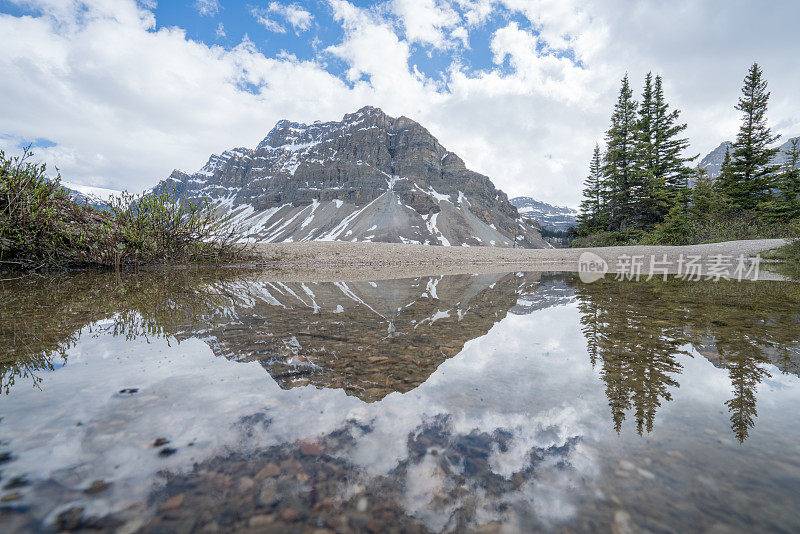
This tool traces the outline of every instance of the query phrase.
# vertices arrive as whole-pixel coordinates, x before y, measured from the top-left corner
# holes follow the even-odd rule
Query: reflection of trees
[[[677,387],[679,383],[672,377],[682,370],[676,360],[676,356],[683,352],[678,348],[686,342],[681,327],[666,321],[654,321],[646,308],[648,301],[639,300],[646,295],[631,294],[625,284],[620,284],[608,281],[579,287],[577,293],[582,314],[583,333],[587,338],[590,357],[594,366],[599,359],[615,430],[619,432],[628,410],[633,410],[638,432],[652,431],[656,411],[663,401],[671,400],[670,387]]]
[[[692,294],[695,302],[688,309],[688,324],[697,345],[708,344],[708,349],[699,351],[717,365],[727,370],[732,383],[732,398],[726,402],[730,416],[732,430],[740,443],[747,438],[757,415],[756,404],[758,385],[770,375],[765,366],[771,363],[783,372],[798,374],[797,348],[800,337],[800,296],[795,284],[776,282],[742,283],[722,281],[718,283],[692,284],[672,284],[673,298],[688,300],[685,295]]]
[[[156,273],[126,274],[119,277],[111,273],[54,274],[46,278],[28,277],[0,283],[0,360],[0,388],[7,395],[19,379],[30,380],[36,388],[41,381],[41,373],[53,370],[57,361],[66,365],[68,349],[76,343],[83,328],[104,319],[110,321],[106,327],[116,335],[124,335],[128,340],[138,336],[159,337],[169,336],[203,319],[207,314],[218,313],[232,300],[225,290],[225,280],[231,278],[235,273],[184,271],[169,271]]]
[[[619,431],[628,411],[633,410],[639,432],[652,430],[655,413],[663,400],[670,401],[669,386],[679,386],[676,379],[682,368],[676,359],[682,345],[690,343],[715,365],[726,369],[731,379],[733,397],[725,403],[731,415],[732,430],[739,441],[744,441],[755,423],[757,388],[762,380],[770,376],[764,365],[772,362],[783,372],[798,374],[798,341],[800,337],[800,298],[794,286],[775,282],[744,283],[730,282],[623,282],[604,280],[596,283],[579,285],[576,291],[582,316],[581,322],[593,366],[599,361],[615,429]]]
[[[761,366],[769,361],[759,347],[745,341],[743,344],[723,343],[727,347],[733,345],[728,352],[721,347],[722,343],[717,344],[725,367],[728,371],[733,387],[733,397],[725,403],[731,415],[731,427],[738,440],[742,442],[748,437],[750,428],[754,426],[754,420],[757,415],[756,406],[756,395],[758,386],[763,378],[767,378],[771,375]]]

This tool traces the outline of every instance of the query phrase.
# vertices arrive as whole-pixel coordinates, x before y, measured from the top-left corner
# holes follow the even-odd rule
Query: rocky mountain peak
[[[385,121],[391,119],[379,108],[367,105],[352,113],[345,114],[342,121],[344,123],[349,123],[360,122],[366,120],[377,122]]]
[[[706,170],[711,178],[715,178],[720,175],[726,152],[731,149],[732,156],[733,143],[729,141],[724,141],[716,148],[702,158],[698,166]],[[787,155],[794,139],[800,139],[800,137],[788,138],[779,146],[778,153],[773,157],[772,164],[781,165],[785,164],[788,159]]]
[[[250,227],[251,239],[269,241],[320,240],[386,241],[441,245],[490,246],[512,246],[516,241],[525,246],[546,246],[535,227],[522,220],[503,192],[496,189],[487,177],[466,169],[462,159],[447,150],[420,124],[406,117],[392,118],[378,108],[366,106],[336,122],[297,123],[286,120],[279,121],[255,149],[237,148],[212,156],[200,170],[192,174],[176,171],[162,183],[190,199],[207,198],[235,217],[236,221]]]
[[[524,196],[512,198],[510,202],[517,208],[520,215],[531,218],[540,223],[543,228],[565,231],[576,225],[576,218],[579,212],[572,208],[552,205],[544,202],[539,201],[531,197]]]

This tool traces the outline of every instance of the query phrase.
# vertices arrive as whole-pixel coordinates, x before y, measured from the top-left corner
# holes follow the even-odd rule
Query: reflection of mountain
[[[541,310],[553,307],[566,305],[574,300],[574,288],[569,285],[566,278],[562,275],[544,276],[543,277],[539,286],[535,292],[527,293],[520,295],[515,306],[511,308],[510,313],[517,315],[529,314]]]
[[[576,283],[571,275],[511,274],[464,275],[369,282],[310,283],[253,281],[252,275],[230,272],[205,274],[169,273],[116,277],[112,274],[54,277],[46,282],[32,279],[7,283],[0,287],[0,386],[6,394],[19,381],[38,383],[42,372],[66,362],[66,352],[85,326],[105,319],[102,328],[130,338],[141,335],[204,339],[217,355],[236,361],[258,361],[284,390],[308,384],[326,388],[338,388],[367,402],[382,399],[391,392],[407,392],[424,383],[443,362],[459,353],[468,341],[482,336],[508,314],[522,315],[578,301],[589,358],[598,368],[604,381],[614,427],[619,430],[628,414],[632,414],[638,432],[652,431],[657,409],[672,398],[671,390],[679,385],[682,369],[677,357],[687,353],[687,343],[718,368],[726,369],[733,384],[728,407],[734,434],[743,441],[755,423],[757,391],[760,382],[769,376],[768,364],[800,377],[800,299],[793,285],[777,282],[740,283],[736,282],[702,283],[677,282],[623,283],[608,280],[586,285]]]
[[[486,274],[375,281],[316,283],[254,281],[241,273],[198,275],[171,273],[163,275],[130,275],[118,280],[112,275],[81,275],[57,277],[49,284],[31,281],[2,288],[7,305],[0,313],[0,340],[0,384],[8,391],[17,378],[38,380],[39,371],[52,369],[56,357],[66,362],[66,350],[77,341],[81,328],[113,316],[102,328],[124,336],[174,336],[181,340],[198,337],[206,341],[218,356],[237,361],[258,361],[284,389],[308,384],[341,389],[366,401],[375,401],[394,391],[407,392],[425,381],[443,361],[459,353],[467,341],[482,336],[513,308],[514,312],[549,306],[561,299],[550,282],[542,285],[541,298],[536,296],[540,274]]]
[[[797,444],[796,379],[783,380],[766,395],[757,389],[769,361],[796,368],[798,299],[787,284],[619,283],[610,280],[582,286],[568,278],[518,274],[335,284],[269,283],[246,276],[195,278],[183,272],[168,275],[112,276],[30,281],[26,293],[0,285],[6,307],[0,308],[0,350],[25,362],[19,339],[46,361],[72,341],[69,365],[45,375],[37,392],[18,384],[2,400],[0,468],[4,486],[26,483],[0,514],[5,530],[37,531],[141,526],[140,532],[217,531],[306,531],[324,526],[334,531],[492,531],[502,527],[519,531],[624,531],[630,526],[672,525],[677,513],[686,518],[674,527],[736,531],[742,517],[726,510],[750,509],[752,525],[797,530],[796,503],[785,499]],[[755,421],[757,395],[761,414],[758,431],[769,447],[720,448],[717,437],[703,432],[727,423],[723,407],[726,399],[735,433],[743,440]],[[642,433],[657,425],[659,434],[642,443],[633,432],[615,436],[606,409],[609,401],[617,428],[633,417]],[[719,372],[701,358],[689,359],[692,345],[726,371]],[[675,395],[671,418],[655,413]],[[731,395],[717,388],[726,373],[732,378]],[[577,322],[580,316],[589,347],[587,359]],[[55,335],[49,327],[54,317],[64,321]],[[679,381],[688,395],[674,394]],[[321,387],[292,387],[303,382]]]
[[[800,337],[800,298],[780,282],[741,283],[735,282],[709,282],[625,283],[603,281],[578,286],[576,290],[590,357],[594,364],[600,365],[615,428],[619,431],[628,411],[633,410],[639,432],[652,430],[656,410],[662,402],[671,400],[670,388],[677,387],[681,369],[677,356],[686,352],[680,347],[689,344],[716,366],[727,369],[732,383],[732,397],[726,404],[730,413],[732,430],[740,441],[746,439],[755,422],[757,389],[761,381],[771,376],[764,365],[772,363],[782,371],[797,374],[800,367],[798,344]]]
[[[186,332],[186,336],[199,336],[207,340],[217,355],[239,361],[258,361],[284,389],[313,383],[319,387],[340,388],[367,401],[377,400],[394,391],[407,392],[425,381],[443,361],[459,353],[467,341],[482,336],[516,304],[519,295],[534,292],[538,275],[484,274],[361,282],[312,283],[286,282],[261,282],[241,284],[237,290],[242,297],[227,314],[231,320],[215,322],[202,332]]]

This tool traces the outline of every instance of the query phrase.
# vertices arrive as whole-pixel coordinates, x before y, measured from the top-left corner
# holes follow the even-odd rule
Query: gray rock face
[[[577,210],[567,207],[554,206],[529,197],[524,196],[512,198],[510,201],[518,210],[521,215],[532,218],[539,222],[542,227],[554,230],[566,230],[576,225]]]
[[[727,149],[733,150],[731,142],[725,141],[715,149],[704,157],[699,163],[699,167],[707,170],[710,177],[715,178],[721,174],[721,169]],[[775,156],[773,160],[773,164],[782,165],[787,162],[787,153],[791,147],[792,139],[800,139],[800,137],[787,139],[779,148],[779,152]]]
[[[732,143],[728,141],[725,141],[704,157],[702,159],[699,164],[700,168],[705,169],[710,177],[715,178],[720,175],[726,152],[731,149]]]
[[[267,242],[325,240],[397,242],[461,246],[513,246],[516,236],[518,245],[538,248],[547,247],[536,228],[522,220],[504,192],[496,189],[488,177],[469,170],[457,155],[448,151],[422,126],[407,117],[391,118],[377,108],[365,107],[355,113],[345,115],[341,122],[302,124],[281,120],[255,149],[237,148],[212,156],[200,171],[190,174],[176,170],[156,187],[156,192],[167,188],[191,201],[207,198],[247,230],[250,239]]]

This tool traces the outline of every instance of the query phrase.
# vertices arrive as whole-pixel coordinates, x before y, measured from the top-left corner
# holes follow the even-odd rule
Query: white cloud
[[[201,16],[215,16],[219,12],[220,6],[218,0],[195,0],[195,8]]]
[[[313,63],[284,61],[263,57],[249,41],[229,50],[188,40],[182,30],[168,27],[154,32],[151,14],[136,10],[134,2],[124,2],[111,12],[94,11],[94,16],[81,22],[70,19],[0,17],[0,69],[16,82],[0,87],[0,132],[28,139],[43,137],[58,143],[56,147],[36,150],[39,157],[59,167],[66,179],[78,183],[141,190],[166,177],[173,168],[199,169],[210,153],[232,146],[255,145],[276,121],[288,115],[309,121],[319,117],[334,118],[359,105],[342,82]],[[255,94],[242,89],[244,85],[259,88]]]
[[[456,0],[456,4],[461,8],[464,13],[464,18],[470,27],[480,26],[489,18],[495,8],[496,0]]]
[[[269,6],[269,10],[283,16],[292,27],[299,31],[305,31],[309,29],[313,20],[313,15],[296,4],[287,5],[283,5],[277,2],[271,2]]]
[[[312,14],[302,8],[297,4],[284,5],[278,2],[271,2],[267,8],[263,8],[255,7],[251,8],[251,14],[256,18],[257,22],[270,31],[283,34],[287,32],[287,27],[273,18],[274,14],[282,18],[299,34],[310,29],[314,18]]]
[[[467,33],[459,26],[462,22],[461,16],[456,12],[446,0],[393,0],[391,7],[395,15],[399,18],[404,29],[406,39],[410,42],[416,42],[434,47],[438,49],[448,48],[459,42],[466,46],[468,42]]]
[[[269,31],[283,34],[287,32],[287,29],[280,23],[272,19],[268,9],[258,8],[255,7],[251,9],[251,13],[258,23],[264,27]]]
[[[366,104],[382,107],[388,114],[410,116],[431,130],[447,148],[461,154],[469,167],[485,174],[510,195],[529,194],[549,202],[576,205],[593,144],[603,136],[621,77],[628,71],[637,89],[648,69],[663,74],[669,101],[683,111],[695,152],[706,152],[735,134],[739,116],[733,109],[747,66],[755,59],[763,65],[772,93],[769,118],[784,136],[800,134],[800,110],[796,98],[800,70],[785,67],[797,59],[792,21],[800,16],[800,4],[786,0],[772,11],[754,5],[678,0],[669,4],[648,0],[631,5],[625,0],[610,0],[601,4],[584,0],[466,0],[411,2],[392,0],[378,8],[362,9],[345,0],[328,0],[330,13],[345,32],[340,42],[314,44],[321,56],[313,61],[299,61],[292,51],[266,58],[247,40],[230,50],[191,40],[180,28],[155,29],[155,15],[133,0],[86,0],[79,2],[24,0],[44,14],[40,17],[0,16],[0,70],[5,76],[0,91],[0,143],[11,149],[19,139],[47,138],[58,144],[37,153],[59,167],[68,180],[89,185],[145,189],[174,169],[197,170],[211,153],[235,146],[254,146],[279,118],[307,121],[335,119]],[[309,30],[316,19],[297,4],[272,3],[262,10],[284,32]],[[410,58],[416,45],[453,54],[447,71],[423,74]],[[460,42],[495,62],[482,70],[470,70]],[[325,62],[333,57],[345,64],[344,81],[325,70]],[[489,39],[476,40],[475,28],[491,32]]]

